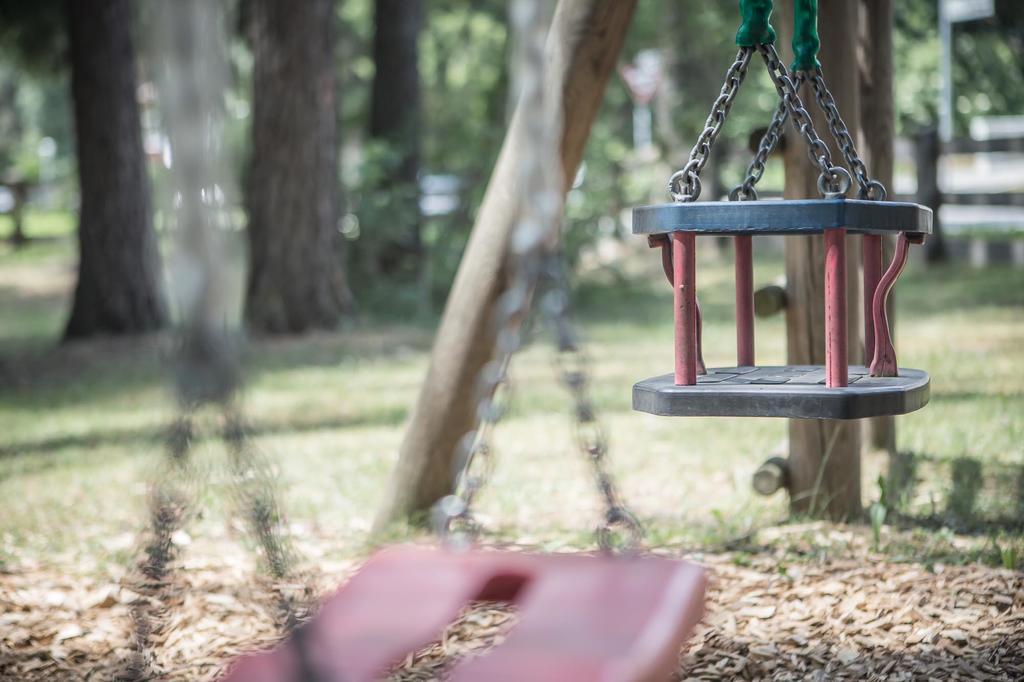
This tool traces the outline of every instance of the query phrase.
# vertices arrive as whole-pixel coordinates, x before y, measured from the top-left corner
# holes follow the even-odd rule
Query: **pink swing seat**
[[[666,680],[676,668],[680,648],[702,616],[706,581],[704,569],[686,562],[656,557],[613,557],[566,554],[549,555],[484,551],[455,552],[421,547],[399,547],[378,552],[325,603],[317,615],[274,650],[242,657],[226,677],[227,682],[363,682],[380,679],[408,654],[440,638],[443,631],[469,603],[477,601],[502,601],[517,604],[519,620],[502,643],[483,655],[459,661],[449,672],[453,681],[610,682]]]

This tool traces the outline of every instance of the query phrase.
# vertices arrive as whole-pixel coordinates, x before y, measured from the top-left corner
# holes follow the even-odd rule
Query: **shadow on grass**
[[[102,401],[116,395],[130,395],[146,389],[171,389],[175,354],[172,335],[166,333],[136,337],[112,337],[63,345],[36,342],[5,352],[0,344],[0,405],[7,403],[20,408],[50,409]],[[338,367],[344,363],[385,358],[400,358],[429,349],[430,331],[415,327],[394,326],[362,330],[314,333],[300,338],[256,339],[245,343],[242,351],[247,383],[262,376],[301,368]]]
[[[75,435],[68,435],[0,446],[0,460],[39,455],[53,455],[67,449],[99,449],[111,446],[130,446],[135,445],[149,447],[165,443],[168,434],[167,429],[162,427],[145,427]],[[288,434],[298,434],[355,427],[398,426],[407,418],[407,408],[397,407],[369,414],[313,419],[294,419],[284,422],[262,420],[248,423],[248,433],[254,437]],[[22,467],[20,474],[27,468],[33,471],[41,471],[55,465],[52,457],[35,458],[29,467]],[[199,442],[220,439],[220,434],[200,432],[196,438]]]
[[[1024,464],[1009,464],[986,462],[967,456],[946,460],[905,452],[891,458],[887,482],[887,506],[893,507],[895,523],[900,526],[925,528],[935,530],[947,528],[963,535],[992,535],[1001,532],[1024,533]]]

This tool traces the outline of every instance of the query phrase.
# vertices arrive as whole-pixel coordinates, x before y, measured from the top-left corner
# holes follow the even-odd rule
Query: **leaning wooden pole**
[[[790,507],[793,512],[839,520],[853,520],[861,514],[860,456],[861,448],[860,422],[853,421],[810,420],[796,419],[789,422],[789,468]],[[786,237],[785,250],[788,304],[786,311],[787,339],[787,360],[789,364],[824,364],[826,343],[825,288],[825,242],[822,235]],[[846,0],[819,0],[820,59],[824,73],[849,130],[856,137],[859,131],[858,82],[856,52],[859,3]],[[845,245],[847,306],[847,331],[846,348],[850,363],[862,364],[860,287],[859,280],[861,248],[858,240],[847,236]],[[820,197],[816,185],[817,169],[808,162],[805,146],[790,126],[785,153],[785,196],[790,199]],[[828,132],[827,122],[814,102],[814,96],[808,85],[800,92],[822,139],[828,142],[834,162],[841,162],[842,156]],[[780,14],[774,25],[780,30],[781,48],[787,48],[792,36],[793,1],[776,2]]]
[[[453,457],[458,441],[474,427],[473,399],[479,370],[489,360],[494,340],[493,309],[507,277],[509,237],[516,220],[515,207],[519,149],[534,142],[528,138],[518,111],[513,117],[464,254],[435,339],[429,368],[405,434],[384,505],[378,515],[376,526],[379,531],[394,522],[419,517],[451,490]],[[560,101],[564,124],[560,152],[566,188],[571,184],[635,9],[637,0],[559,0],[547,40],[547,89]]]
[[[860,47],[863,67],[860,82],[860,110],[863,133],[859,142],[873,177],[885,185],[890,193],[894,192],[893,183],[895,128],[895,112],[893,94],[893,0],[862,0],[862,14]],[[886,452],[891,456],[896,455],[896,429],[894,416],[881,416],[867,421],[866,437],[872,448]],[[886,263],[894,250],[895,238],[884,238],[885,246],[883,250]],[[894,319],[892,307],[893,294],[889,294],[888,317],[891,326]]]

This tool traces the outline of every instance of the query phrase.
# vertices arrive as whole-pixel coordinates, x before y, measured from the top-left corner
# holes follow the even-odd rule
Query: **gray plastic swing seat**
[[[833,199],[737,201],[719,201],[659,204],[633,208],[633,234],[663,234],[677,231],[724,235],[816,234],[828,229],[845,228],[849,233],[866,234],[894,234],[905,232],[911,235],[923,235],[932,233],[932,209],[913,203],[838,198]]]
[[[926,405],[930,395],[930,380],[927,373],[916,369],[900,368],[896,377],[871,377],[863,365],[850,365],[849,370],[849,386],[840,388],[825,387],[825,370],[824,366],[798,365],[794,366],[775,366],[708,368],[706,375],[699,376],[696,385],[676,386],[672,373],[642,381],[633,386],[633,409],[661,416],[703,416],[770,417],[820,419],[853,419],[910,413]]]

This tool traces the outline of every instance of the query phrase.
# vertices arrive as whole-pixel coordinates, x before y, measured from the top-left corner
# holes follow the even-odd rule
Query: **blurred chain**
[[[793,120],[795,126],[808,144],[808,155],[820,171],[817,183],[819,191],[827,197],[844,195],[849,190],[852,180],[848,171],[840,166],[833,165],[830,152],[815,130],[809,114],[804,107],[798,92],[798,87],[782,62],[774,46],[761,44],[758,48],[768,68],[769,75]]]
[[[833,96],[824,80],[822,71],[820,67],[813,71],[797,73],[797,79],[806,78],[811,83],[817,103],[826,116],[830,130],[859,187],[859,198],[884,201],[886,194],[886,189],[879,181],[871,179],[865,164],[858,154],[854,141],[841,115]]]
[[[270,574],[276,582],[290,574],[295,556],[283,531],[282,517],[276,499],[274,475],[266,461],[254,449],[237,404],[242,377],[237,330],[230,329],[224,263],[229,262],[222,239],[223,228],[233,223],[225,195],[223,84],[228,81],[227,61],[218,27],[224,26],[222,6],[202,0],[182,0],[174,3],[159,3],[154,20],[156,57],[153,61],[159,85],[160,113],[172,154],[167,154],[172,203],[163,213],[177,244],[170,263],[172,291],[181,312],[174,379],[180,412],[167,434],[166,456],[149,492],[149,530],[144,536],[134,589],[142,595],[132,610],[135,629],[134,653],[125,674],[130,679],[151,679],[160,675],[153,667],[152,646],[170,608],[171,568],[179,545],[175,537],[190,517],[201,472],[189,458],[198,411],[211,406],[223,421],[222,437],[228,449],[237,505],[261,548]],[[295,603],[276,585],[284,628],[291,628],[297,621]]]
[[[551,254],[545,272],[550,288],[543,300],[543,311],[555,336],[557,352],[556,361],[561,381],[573,399],[573,415],[576,443],[579,451],[592,467],[595,481],[604,506],[603,522],[597,529],[598,544],[604,551],[629,553],[637,550],[643,540],[644,532],[640,522],[623,501],[608,467],[609,448],[589,392],[588,360],[582,349],[571,314],[571,303],[564,259],[560,254]]]
[[[669,193],[676,202],[684,203],[696,201],[701,192],[700,174],[709,160],[713,144],[719,135],[747,72],[753,49],[749,47],[741,47],[733,63],[727,71],[725,81],[720,93],[714,102],[704,128],[691,151],[686,165],[672,175],[669,181]]]
[[[488,481],[495,463],[491,439],[494,427],[504,414],[509,392],[508,371],[512,355],[520,348],[523,323],[530,309],[545,250],[553,226],[557,226],[561,205],[557,153],[558,114],[544,95],[546,21],[542,3],[535,0],[516,0],[511,9],[513,31],[518,38],[516,82],[520,91],[519,109],[522,113],[523,138],[530,143],[519,147],[519,219],[511,234],[512,270],[509,286],[497,301],[495,317],[496,335],[491,359],[479,372],[476,383],[475,428],[460,440],[454,457],[455,477],[452,494],[441,499],[433,509],[435,530],[448,545],[462,549],[479,536],[480,525],[474,515],[473,506],[479,492]]]
[[[557,141],[561,123],[556,103],[545,96],[544,88],[546,23],[542,3],[535,0],[517,0],[512,9],[513,24],[519,43],[517,79],[521,92],[520,107],[524,138],[532,143],[520,148],[519,189],[519,219],[511,236],[512,270],[509,288],[497,299],[495,324],[497,331],[491,360],[479,371],[476,389],[476,428],[461,439],[455,454],[456,475],[453,493],[439,501],[434,509],[434,524],[439,535],[450,546],[462,549],[477,538],[481,528],[473,512],[474,500],[488,480],[495,464],[491,438],[495,426],[506,412],[510,390],[508,371],[512,355],[520,348],[523,328],[538,286],[551,286],[544,305],[557,333],[557,345],[563,381],[573,395],[577,442],[594,466],[598,487],[606,505],[605,519],[598,531],[599,546],[610,551],[636,548],[641,536],[640,525],[622,503],[606,467],[607,447],[587,392],[586,364],[569,316],[569,294],[563,271],[564,261],[551,245],[555,242],[562,209],[560,166]],[[624,530],[624,539],[617,541],[617,531]]]
[[[198,479],[190,455],[194,433],[193,414],[183,411],[172,423],[165,437],[166,458],[162,465],[164,469],[151,486],[148,497],[149,529],[139,553],[141,557],[131,587],[140,596],[130,605],[133,628],[132,654],[120,679],[129,680],[151,679],[153,675],[153,638],[161,630],[168,614],[163,598],[169,585],[170,564],[178,557],[178,547],[175,535],[184,527],[193,505],[195,483]]]

